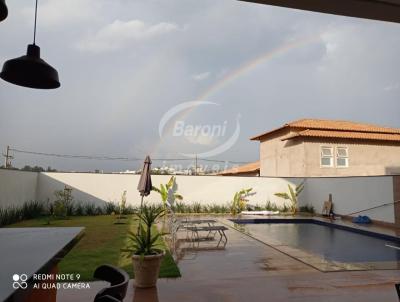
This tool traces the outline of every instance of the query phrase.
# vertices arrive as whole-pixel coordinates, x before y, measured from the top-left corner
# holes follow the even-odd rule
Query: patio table
[[[32,301],[35,299],[31,296],[34,274],[44,274],[55,273],[57,264],[72,248],[83,236],[84,228],[80,227],[48,227],[44,228],[0,228],[0,301]],[[16,275],[21,276],[21,280],[12,279]],[[14,282],[18,281],[18,285]]]

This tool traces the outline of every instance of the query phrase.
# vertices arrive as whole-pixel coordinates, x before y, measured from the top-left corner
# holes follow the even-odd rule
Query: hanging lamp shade
[[[60,87],[60,84],[57,70],[40,58],[40,48],[34,44],[29,44],[27,50],[27,54],[24,56],[9,60],[4,63],[3,68],[0,74],[0,78],[10,83],[25,87],[41,89],[54,89]]]
[[[6,5],[5,0],[0,0],[0,22],[7,18],[8,14],[8,10]]]

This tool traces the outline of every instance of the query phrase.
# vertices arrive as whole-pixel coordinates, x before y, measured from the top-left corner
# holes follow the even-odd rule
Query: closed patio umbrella
[[[141,197],[141,202],[140,213],[142,210],[143,204],[143,200],[144,196],[148,196],[150,193],[152,188],[151,173],[150,174],[151,166],[151,160],[149,156],[146,156],[140,178],[139,183],[137,188],[140,193]]]

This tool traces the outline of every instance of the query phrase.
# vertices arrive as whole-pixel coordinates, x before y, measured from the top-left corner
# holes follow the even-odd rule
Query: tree
[[[126,198],[127,192],[128,191],[124,190],[122,196],[121,195],[120,208],[119,206],[120,213],[119,218],[122,218],[120,217],[124,214],[126,207],[126,200],[127,202]]]
[[[54,192],[56,199],[54,202],[54,215],[59,218],[67,218],[69,214],[70,216],[72,213],[73,208],[72,205],[73,199],[72,192],[72,188],[66,187],[65,185],[64,190],[58,190]]]
[[[32,166],[26,165],[20,170],[24,171],[39,172],[43,172],[45,171],[42,167],[38,166],[30,167]]]
[[[28,166],[30,165],[26,165],[20,170],[27,171],[32,171],[32,167]]]

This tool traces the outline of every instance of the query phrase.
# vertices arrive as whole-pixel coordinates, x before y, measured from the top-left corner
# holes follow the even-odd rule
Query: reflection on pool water
[[[394,247],[400,247],[400,243],[367,235],[357,233],[323,225],[311,223],[258,223],[256,224],[245,224],[240,226],[247,232],[260,239],[264,238],[273,239],[285,245],[291,246],[318,255],[327,260],[345,262],[368,262],[391,261],[400,261],[400,250]]]

